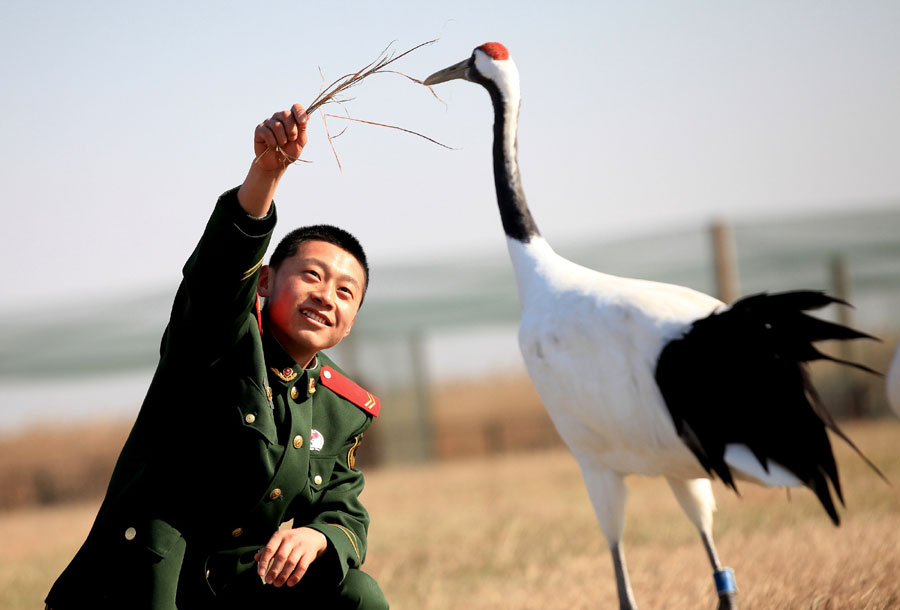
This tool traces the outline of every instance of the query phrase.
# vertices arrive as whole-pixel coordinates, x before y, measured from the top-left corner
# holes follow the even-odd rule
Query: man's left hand
[[[327,539],[321,532],[307,527],[279,530],[272,536],[267,544],[257,552],[254,558],[258,563],[258,574],[265,584],[272,584],[278,588],[286,584],[290,587],[299,583],[313,561],[322,555],[327,547]]]

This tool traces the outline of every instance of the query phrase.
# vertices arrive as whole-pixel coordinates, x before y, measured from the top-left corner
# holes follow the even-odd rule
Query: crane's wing
[[[829,489],[829,480],[839,500],[843,502],[838,473],[826,428],[840,436],[878,472],[876,468],[842,432],[822,404],[805,368],[805,362],[826,359],[874,372],[864,366],[834,358],[819,351],[812,343],[823,340],[847,340],[873,337],[844,326],[809,316],[804,312],[843,302],[818,291],[798,291],[775,294],[758,294],[741,299],[728,308],[696,321],[685,334],[666,345],[657,361],[656,380],[678,433],[708,472],[715,474],[737,491],[725,454],[728,446],[745,446],[766,472],[782,466],[814,492],[835,524],[840,523]]]

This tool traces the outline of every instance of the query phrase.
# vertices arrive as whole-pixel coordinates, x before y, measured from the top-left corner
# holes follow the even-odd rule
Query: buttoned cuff
[[[338,585],[343,579],[346,572],[346,568],[342,569],[342,562],[338,553],[329,539],[325,552],[318,558],[314,561],[312,565],[315,569],[316,577],[316,582],[324,581],[324,583]]]

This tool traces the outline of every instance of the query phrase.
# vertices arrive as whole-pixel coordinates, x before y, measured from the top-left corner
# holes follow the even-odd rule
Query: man
[[[261,264],[275,224],[274,193],[290,162],[298,159],[307,141],[307,116],[303,106],[295,105],[258,125],[254,137],[255,159],[242,186],[222,195],[194,252],[188,260],[160,348],[160,362],[137,419],[118,460],[103,503],[87,540],[48,594],[46,605],[54,610],[96,609],[291,608],[388,608],[387,602],[375,581],[359,569],[365,557],[368,515],[358,498],[364,478],[355,467],[355,451],[380,406],[376,398],[347,378],[321,351],[335,345],[349,333],[369,282],[364,250],[350,234],[328,225],[297,229],[282,240],[266,267]],[[267,299],[260,312],[258,295]]]

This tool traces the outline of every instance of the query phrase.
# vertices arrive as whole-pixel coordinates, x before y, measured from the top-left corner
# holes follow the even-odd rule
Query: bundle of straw
[[[328,104],[337,104],[341,105],[351,100],[343,96],[345,92],[372,75],[388,73],[400,75],[416,83],[424,85],[423,82],[401,72],[385,69],[391,64],[412,52],[422,47],[433,44],[438,39],[434,39],[419,44],[399,54],[391,50],[394,43],[390,44],[378,55],[376,59],[356,72],[343,75],[321,90],[317,97],[306,107],[307,116],[318,110],[323,120],[327,136],[339,168],[342,172],[341,164],[334,146],[333,139],[343,134],[343,130],[335,136],[330,135],[326,117],[342,119],[395,129],[416,135],[446,148],[452,148],[428,137],[411,130],[391,125],[358,119],[346,115],[324,114],[320,108]],[[291,164],[301,159],[287,159]],[[433,90],[429,87],[435,97],[440,100]],[[268,149],[259,156],[264,156]]]
[[[330,103],[342,103],[350,100],[337,98],[338,95],[357,85],[363,80],[377,73],[391,73],[403,76],[421,85],[423,82],[400,72],[384,69],[389,65],[419,48],[435,43],[437,38],[417,45],[398,55],[391,51],[392,43],[381,52],[375,60],[355,73],[344,75],[337,79],[322,91],[306,109],[308,114],[314,112],[324,105]]]

